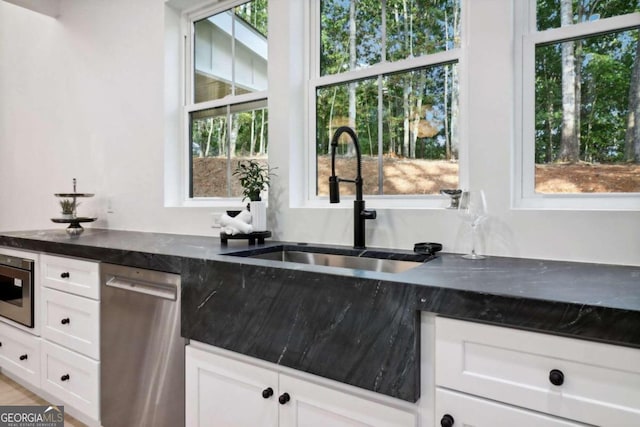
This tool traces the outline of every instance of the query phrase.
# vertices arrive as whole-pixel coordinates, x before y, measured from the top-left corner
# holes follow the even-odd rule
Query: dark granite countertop
[[[376,280],[380,279],[414,285],[441,288],[450,290],[523,299],[557,302],[640,312],[640,267],[501,257],[489,257],[485,260],[473,261],[463,259],[456,254],[440,253],[436,258],[415,269],[395,274],[299,265],[291,263],[284,264],[285,268],[315,271]],[[228,253],[243,251],[253,248],[242,241],[231,241],[228,246],[222,246],[218,237],[168,234],[99,229],[88,229],[78,238],[71,238],[62,230],[46,230],[7,232],[0,232],[0,246],[59,254],[120,263],[119,258],[141,254],[152,257],[179,257],[203,260],[222,260],[260,265],[284,265],[270,261],[221,256]],[[278,246],[283,242],[268,241],[264,246]],[[318,244],[313,246],[331,248],[336,246]],[[410,251],[390,250],[401,253]]]
[[[419,393],[419,325],[417,311],[422,310],[452,317],[640,348],[640,267],[607,265],[498,257],[477,261],[463,259],[455,254],[442,254],[421,266],[396,274],[307,265],[224,255],[253,248],[295,243],[269,242],[264,246],[248,247],[246,242],[232,241],[224,247],[217,237],[196,236],[93,229],[88,228],[79,238],[69,238],[63,229],[14,232],[0,232],[0,246],[78,257],[144,268],[180,273],[183,277],[182,330],[183,336],[411,401],[417,400]],[[392,251],[408,255],[411,251]]]

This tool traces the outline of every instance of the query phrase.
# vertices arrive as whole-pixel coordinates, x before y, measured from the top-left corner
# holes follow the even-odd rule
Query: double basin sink
[[[229,253],[227,255],[284,262],[289,262],[310,265],[315,265],[390,273],[400,273],[419,266],[433,258],[432,254],[392,252],[377,250],[363,250],[329,247],[316,247],[300,244],[298,245],[282,245],[245,251]]]

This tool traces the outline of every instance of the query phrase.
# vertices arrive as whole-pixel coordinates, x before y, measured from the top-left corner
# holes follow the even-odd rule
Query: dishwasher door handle
[[[157,297],[175,301],[177,298],[177,287],[170,285],[152,283],[133,280],[117,276],[112,276],[106,281],[105,285],[111,287],[118,288],[127,291],[146,294]]]

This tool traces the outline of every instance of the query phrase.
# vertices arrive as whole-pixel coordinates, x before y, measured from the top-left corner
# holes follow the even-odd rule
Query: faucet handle
[[[330,176],[329,179],[329,187],[330,203],[339,203],[340,201],[339,184],[340,180],[341,179],[336,176]]]
[[[365,219],[376,219],[377,217],[377,213],[375,210],[371,210],[365,209],[361,211],[361,216]]]

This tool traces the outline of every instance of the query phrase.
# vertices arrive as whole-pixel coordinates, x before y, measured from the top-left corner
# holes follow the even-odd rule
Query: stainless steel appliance
[[[0,254],[0,316],[12,320],[28,327],[33,328],[34,324],[34,268],[35,264],[34,260],[27,259],[19,257]]]
[[[184,426],[184,352],[185,340],[180,337],[180,275],[171,274],[102,263],[101,268],[101,422],[104,427],[134,426],[143,427],[169,427]]]

